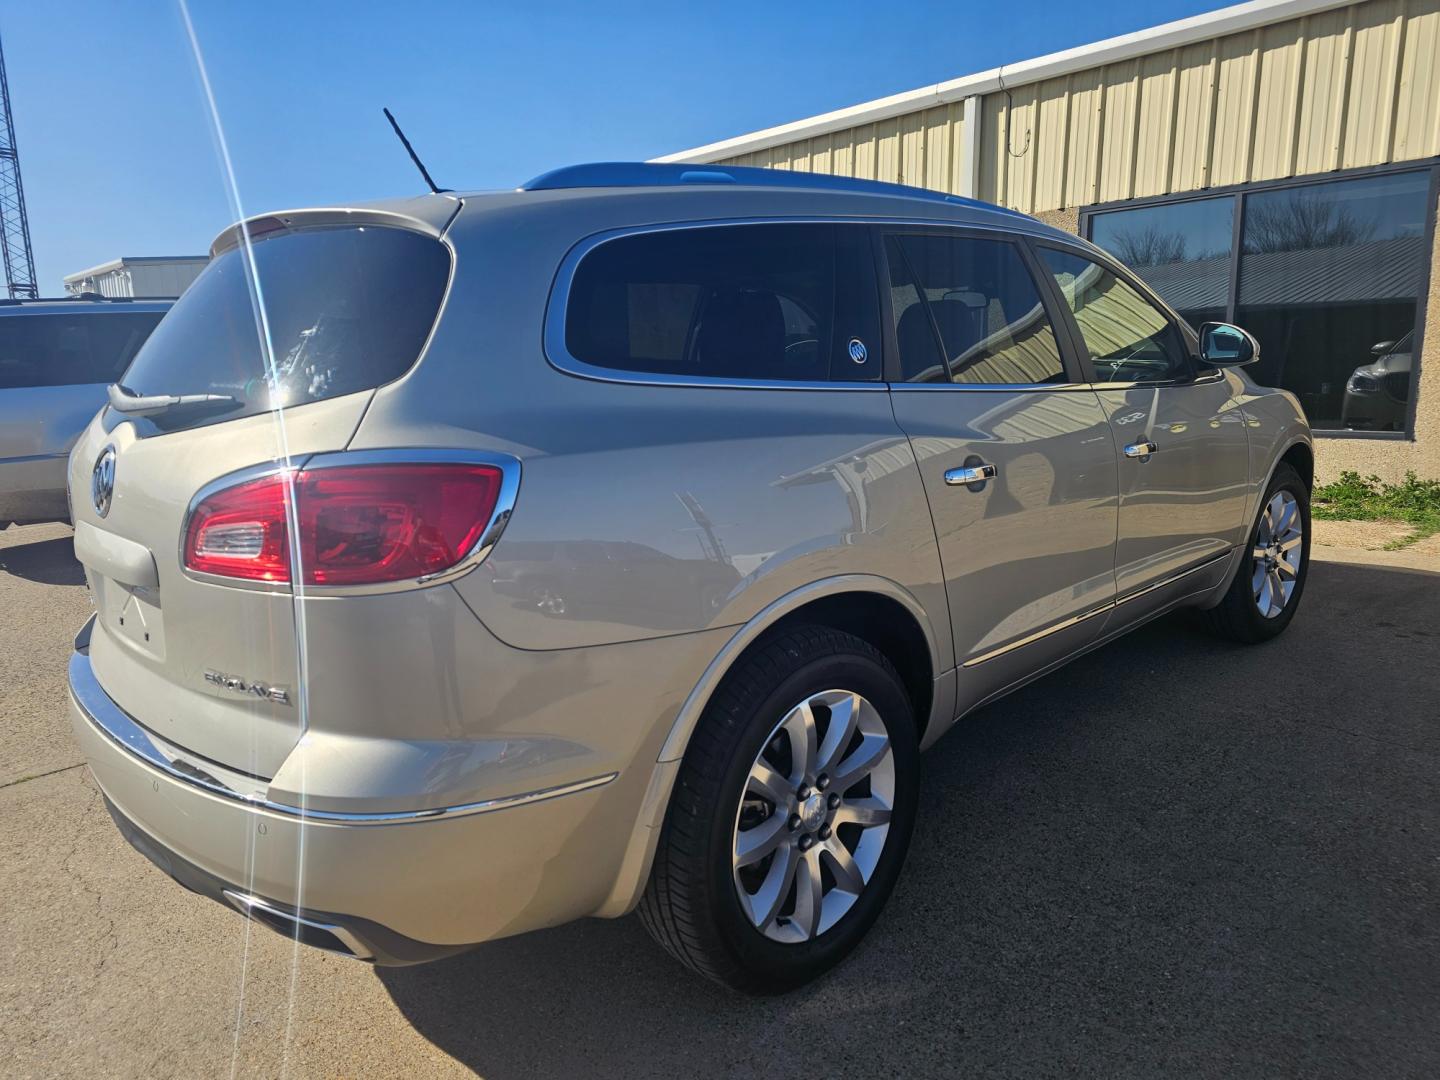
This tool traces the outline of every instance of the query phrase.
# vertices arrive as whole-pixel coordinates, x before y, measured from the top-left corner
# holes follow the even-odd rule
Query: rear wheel
[[[805,983],[839,962],[858,942],[881,911],[902,864],[915,814],[918,755],[915,720],[905,688],[888,660],[865,641],[827,627],[796,627],[764,645],[729,675],[704,715],[683,761],[640,915],[648,929],[667,950],[700,974],[750,993],[775,993]]]
[[[1275,638],[1286,628],[1297,610],[1304,588],[1310,558],[1310,493],[1296,470],[1283,463],[1275,471],[1242,556],[1243,562],[1221,604],[1207,613],[1210,626],[1221,635],[1240,642],[1253,643]]]

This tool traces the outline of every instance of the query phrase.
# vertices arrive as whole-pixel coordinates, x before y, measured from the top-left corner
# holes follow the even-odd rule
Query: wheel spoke
[[[763,759],[759,759],[754,764],[747,780],[746,792],[765,799],[778,809],[787,808],[794,788],[789,781]]]
[[[763,930],[773,925],[788,896],[803,857],[794,847],[787,845],[781,849],[760,887],[753,895],[741,894],[750,909],[752,923]]]
[[[1277,571],[1272,569],[1269,575],[1270,597],[1270,615],[1277,614],[1283,608],[1285,600],[1283,584]]]
[[[837,766],[831,789],[843,794],[879,764],[889,752],[889,741],[886,735],[865,734],[856,749]]]
[[[1279,548],[1281,552],[1288,552],[1303,542],[1303,536],[1297,529],[1288,534],[1286,539],[1282,540],[1279,544]]]
[[[1258,545],[1252,549],[1252,558],[1263,561],[1268,555],[1268,546],[1264,545]]]
[[[737,869],[759,862],[789,840],[788,815],[782,812],[773,814],[763,822],[751,828],[737,833],[735,841],[734,864]]]
[[[833,823],[837,827],[843,824],[853,824],[866,828],[889,824],[891,817],[891,808],[878,798],[872,796],[856,799],[843,801],[834,814]]]
[[[817,774],[832,771],[838,763],[851,742],[858,723],[860,707],[860,700],[857,694],[850,694],[830,706],[830,720],[824,741],[819,747],[816,766]]]
[[[798,853],[798,866],[794,875],[795,887],[795,906],[792,920],[806,939],[814,937],[818,928],[822,898],[822,880],[817,848],[811,848],[808,852]]]
[[[1256,602],[1262,614],[1268,615],[1271,609],[1272,602],[1271,593],[1271,577],[1262,567],[1259,572],[1262,576],[1262,582],[1256,593]]]
[[[838,838],[832,835],[820,850],[823,859],[829,863],[835,884],[835,888],[857,895],[864,889],[865,877],[850,852]]]
[[[786,718],[783,725],[790,741],[792,758],[790,781],[792,787],[803,783],[808,777],[813,779],[818,746],[817,730],[812,709],[808,700],[799,704]]]
[[[1299,570],[1284,559],[1277,561],[1275,568],[1277,574],[1282,578],[1286,576],[1294,579],[1297,575]]]

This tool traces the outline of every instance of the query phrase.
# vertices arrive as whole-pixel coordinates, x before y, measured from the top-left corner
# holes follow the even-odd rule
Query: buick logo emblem
[[[857,338],[851,338],[848,344],[848,354],[852,361],[857,364],[864,364],[868,357],[868,350],[862,341]]]
[[[108,513],[112,501],[115,471],[115,448],[109,445],[102,453],[97,460],[92,473],[92,502],[99,517],[104,518]]]

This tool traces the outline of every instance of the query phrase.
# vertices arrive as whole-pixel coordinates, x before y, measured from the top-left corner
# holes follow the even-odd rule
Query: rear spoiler
[[[404,229],[440,239],[462,206],[462,200],[452,195],[429,195],[395,203],[411,213],[377,207],[350,207],[303,209],[256,216],[237,223],[222,231],[211,244],[210,253],[212,258],[225,251],[239,246],[247,232],[251,241],[273,233],[307,228],[370,225]]]

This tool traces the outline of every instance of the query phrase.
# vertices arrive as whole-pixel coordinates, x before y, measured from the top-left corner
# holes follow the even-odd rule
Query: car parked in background
[[[209,265],[143,348],[71,454],[77,548],[97,605],[70,661],[74,727],[119,828],[134,845],[183,884],[304,942],[377,963],[410,963],[584,916],[639,912],[656,939],[698,973],[751,992],[797,986],[839,961],[875,921],[898,876],[922,798],[917,756],[966,713],[1176,607],[1206,608],[1216,630],[1243,643],[1273,639],[1296,614],[1308,567],[1311,434],[1294,395],[1254,385],[1241,371],[1258,347],[1242,329],[1209,322],[1195,332],[1128,271],[1087,242],[996,206],[888,184],[746,168],[608,164],[558,170],[508,193],[454,194],[261,216],[221,234]]]
[[[1407,429],[1413,366],[1413,329],[1395,341],[1385,341],[1375,344],[1371,350],[1374,360],[1356,368],[1347,380],[1342,405],[1342,427],[1354,430],[1400,431]]]
[[[0,301],[0,529],[9,524],[67,520],[65,469],[70,449],[88,421],[106,402],[106,385],[116,381],[174,301],[170,299],[108,299],[93,295],[76,298]]]

